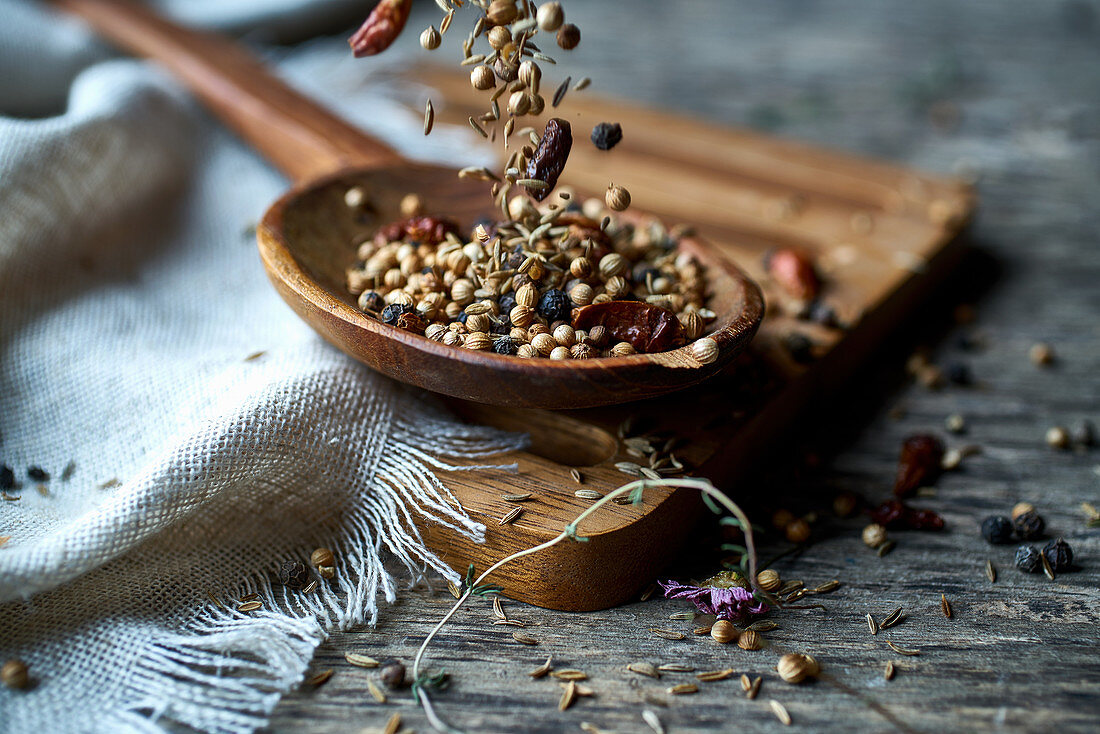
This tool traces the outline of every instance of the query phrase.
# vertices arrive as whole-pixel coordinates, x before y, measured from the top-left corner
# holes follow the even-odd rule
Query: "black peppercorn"
[[[13,469],[9,466],[5,464],[0,464],[0,489],[7,490],[15,488],[15,477]]]
[[[513,339],[509,336],[502,336],[493,343],[493,351],[498,354],[505,355],[515,355],[518,351],[518,347]]]
[[[569,321],[571,316],[572,303],[567,294],[558,289],[551,288],[544,293],[538,303],[538,313],[550,322],[557,321]]]
[[[514,292],[509,292],[497,298],[501,314],[508,314],[517,304],[516,298]]]
[[[1043,549],[1043,553],[1046,557],[1051,567],[1056,573],[1070,568],[1073,561],[1073,555],[1071,547],[1061,538],[1050,542]]]
[[[961,362],[952,362],[947,365],[946,375],[949,381],[956,385],[965,386],[971,385],[973,381],[972,374],[968,365]]]
[[[382,682],[387,686],[395,689],[401,687],[404,683],[406,670],[404,664],[396,660],[390,660],[382,665],[379,672]]]
[[[310,580],[310,576],[308,570],[304,564],[296,560],[287,560],[279,568],[278,576],[281,583],[288,588],[297,590],[303,588]]]
[[[1074,439],[1081,447],[1090,448],[1097,445],[1097,433],[1095,425],[1091,421],[1086,419],[1081,422],[1074,433]]]
[[[1022,540],[1035,540],[1042,537],[1045,527],[1045,523],[1042,517],[1038,515],[1035,511],[1029,511],[1016,516],[1013,520],[1016,534]]]
[[[611,149],[621,141],[622,137],[622,129],[620,123],[615,123],[601,122],[594,127],[591,134],[591,139],[593,143],[598,149],[606,151]]]
[[[796,362],[801,364],[805,364],[813,361],[812,348],[813,344],[810,339],[802,334],[793,332],[788,334],[784,337],[784,343],[792,359]]]
[[[1015,566],[1022,571],[1029,573],[1035,573],[1039,571],[1041,566],[1041,554],[1034,546],[1026,545],[1022,545],[1017,550],[1015,556]]]
[[[982,523],[981,528],[981,532],[984,538],[991,544],[1004,544],[1012,542],[1013,536],[1013,526],[1011,521],[1007,517],[1001,516],[989,516]]]
[[[414,310],[411,306],[404,304],[398,304],[394,303],[384,307],[381,312],[381,318],[383,322],[392,325],[396,325],[399,318],[403,314],[411,312]]]
[[[506,313],[504,315],[490,319],[490,333],[493,334],[505,335],[509,334],[512,328],[510,318]]]
[[[634,266],[631,274],[633,282],[640,284],[647,284],[647,278],[651,278],[655,280],[662,275],[658,269],[652,267],[649,263],[644,260]]]
[[[27,472],[28,477],[32,480],[41,482],[48,481],[50,477],[49,473],[37,465],[32,465],[28,467]]]
[[[808,309],[807,316],[808,320],[820,324],[829,328],[836,328],[839,323],[834,309],[827,304],[819,300],[815,300],[810,305]]]

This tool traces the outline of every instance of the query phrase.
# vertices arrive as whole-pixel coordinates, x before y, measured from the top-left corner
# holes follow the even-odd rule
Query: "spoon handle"
[[[124,50],[155,60],[170,70],[221,119],[293,180],[301,182],[350,166],[377,166],[400,161],[398,154],[272,75],[257,58],[231,39],[177,25],[131,0],[53,0],[54,6],[83,18],[105,37]]]

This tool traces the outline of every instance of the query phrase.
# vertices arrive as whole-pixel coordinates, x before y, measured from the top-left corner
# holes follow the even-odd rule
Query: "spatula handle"
[[[53,0],[54,6],[86,19],[98,32],[124,50],[155,60],[170,70],[220,118],[293,180],[302,181],[349,166],[372,166],[399,161],[398,154],[279,80],[253,55],[231,39],[176,25],[131,0]]]

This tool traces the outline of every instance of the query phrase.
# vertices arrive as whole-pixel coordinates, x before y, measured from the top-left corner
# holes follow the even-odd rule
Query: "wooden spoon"
[[[255,57],[231,40],[173,24],[130,0],[54,0],[54,5],[87,19],[98,31],[124,49],[156,60],[176,74],[213,112],[297,183],[267,210],[258,229],[259,250],[268,275],[285,301],[330,343],[389,377],[441,393],[486,404],[562,409],[608,405],[651,397],[693,385],[720,370],[750,342],[763,316],[763,298],[757,285],[713,248],[696,239],[684,239],[680,245],[706,268],[711,308],[719,315],[710,335],[718,344],[718,359],[706,365],[693,358],[690,346],[662,353],[584,360],[523,359],[447,346],[381,322],[360,312],[345,286],[345,269],[356,259],[355,244],[369,237],[376,227],[399,218],[398,203],[407,192],[419,194],[432,214],[450,217],[467,226],[493,209],[484,183],[458,179],[453,169],[412,163],[274,77]],[[371,206],[357,211],[345,205],[344,194],[352,186],[362,187]]]

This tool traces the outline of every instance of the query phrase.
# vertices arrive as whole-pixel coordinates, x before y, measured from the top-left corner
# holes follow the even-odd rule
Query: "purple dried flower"
[[[677,598],[689,600],[700,613],[714,615],[719,619],[738,620],[750,615],[762,614],[768,610],[767,605],[754,599],[751,591],[735,586],[724,588],[709,586],[696,586],[680,584],[674,581],[659,582],[663,588],[665,597],[671,599]]]

